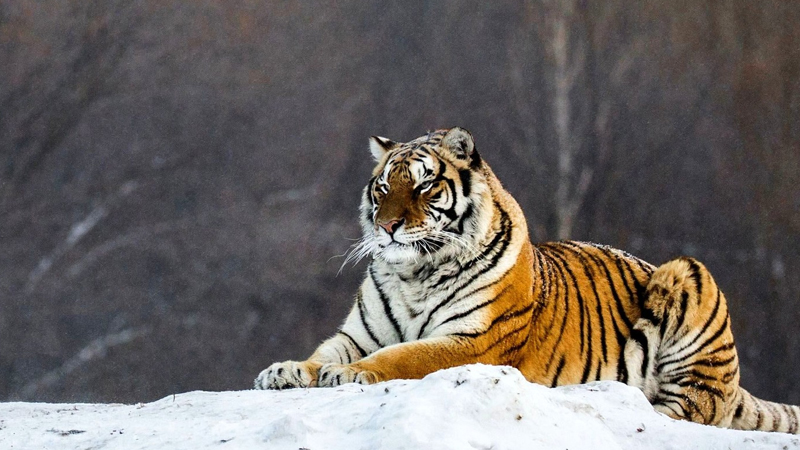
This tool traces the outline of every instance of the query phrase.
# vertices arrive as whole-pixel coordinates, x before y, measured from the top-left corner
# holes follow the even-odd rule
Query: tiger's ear
[[[375,161],[380,162],[386,153],[397,145],[397,143],[393,141],[383,137],[375,136],[370,136],[370,150],[373,157]]]
[[[470,132],[465,129],[458,127],[454,127],[449,130],[442,139],[442,147],[450,151],[457,159],[468,161],[475,158],[475,146],[473,138]]]

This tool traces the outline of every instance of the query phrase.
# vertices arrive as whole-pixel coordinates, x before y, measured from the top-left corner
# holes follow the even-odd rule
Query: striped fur
[[[339,332],[321,344],[307,361],[274,363],[256,378],[256,387],[266,389],[337,385],[350,382],[370,383],[399,378],[420,378],[436,370],[469,363],[516,366],[530,381],[551,386],[615,379],[640,388],[658,410],[672,417],[731,428],[797,432],[800,408],[759,400],[739,387],[739,367],[725,299],[704,265],[690,258],[678,258],[657,268],[625,252],[597,244],[569,241],[531,245],[522,210],[478,154],[470,133],[460,128],[436,131],[404,144],[373,136],[370,147],[378,165],[363,193],[360,215],[364,236],[347,259],[372,258],[352,308]]]

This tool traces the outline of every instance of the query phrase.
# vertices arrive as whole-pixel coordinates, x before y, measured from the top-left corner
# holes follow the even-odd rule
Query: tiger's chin
[[[427,255],[421,253],[415,246],[396,242],[391,242],[373,253],[373,258],[374,258],[393,264],[411,264],[416,263],[427,257]]]
[[[445,244],[433,245],[417,242],[410,244],[400,243],[395,241],[381,246],[376,250],[372,252],[372,257],[390,264],[407,265],[430,264],[436,264],[449,259],[456,258],[465,253],[464,245]]]

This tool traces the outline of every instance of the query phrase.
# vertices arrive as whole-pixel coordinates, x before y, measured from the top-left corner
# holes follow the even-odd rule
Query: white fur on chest
[[[374,277],[380,281],[380,293],[388,303],[391,313],[398,322],[402,341],[461,332],[470,332],[481,328],[486,315],[490,313],[489,308],[479,309],[456,320],[447,320],[472,309],[477,305],[485,304],[492,298],[494,291],[487,287],[512,265],[517,253],[513,248],[493,266],[487,266],[485,272],[481,264],[465,272],[461,264],[454,262],[446,263],[426,269],[406,270],[390,270],[388,266],[378,265],[374,270]]]
[[[415,340],[420,337],[421,327],[427,322],[431,312],[438,305],[447,299],[452,293],[452,286],[460,281],[456,274],[460,270],[454,262],[440,266],[434,270],[430,269],[424,278],[415,278],[413,271],[386,271],[375,275],[380,278],[382,292],[389,303],[392,312],[398,321],[403,335],[403,341]],[[444,281],[441,280],[452,275],[456,275]]]

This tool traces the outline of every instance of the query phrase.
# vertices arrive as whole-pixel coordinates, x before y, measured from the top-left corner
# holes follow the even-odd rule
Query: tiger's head
[[[406,143],[398,143],[385,138],[373,136],[370,141],[370,150],[377,163],[372,177],[363,192],[361,207],[362,238],[348,259],[358,259],[368,256],[391,263],[435,262],[441,258],[476,251],[480,239],[485,233],[491,218],[485,218],[486,203],[491,204],[486,178],[490,173],[476,150],[472,135],[465,129],[457,127],[447,130],[437,130]]]

